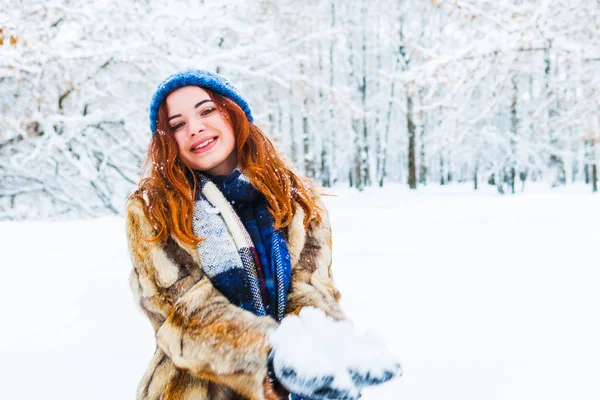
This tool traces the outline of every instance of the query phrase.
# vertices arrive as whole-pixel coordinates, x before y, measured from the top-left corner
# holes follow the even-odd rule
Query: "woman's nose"
[[[189,126],[190,132],[190,136],[193,136],[204,131],[205,127],[205,125],[201,118],[192,118],[190,121]]]

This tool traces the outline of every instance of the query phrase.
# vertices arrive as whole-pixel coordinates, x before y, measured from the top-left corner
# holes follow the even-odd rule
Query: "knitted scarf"
[[[215,287],[234,304],[257,315],[269,315],[279,322],[283,319],[286,306],[286,301],[291,279],[291,262],[286,243],[281,230],[273,230],[273,219],[262,196],[251,185],[248,179],[238,169],[219,182],[222,191],[204,174],[196,172],[197,187],[192,225],[194,234],[205,239],[196,246],[204,271]]]
[[[279,323],[283,319],[291,280],[291,263],[287,245],[281,231],[273,228],[273,218],[268,211],[265,200],[251,185],[246,176],[236,169],[232,174],[224,178],[216,177],[215,184],[205,175],[196,171],[197,188],[192,223],[194,233],[204,239],[197,247],[204,271],[215,287],[237,306],[261,316],[270,315]],[[290,394],[290,400],[311,400],[306,396]]]

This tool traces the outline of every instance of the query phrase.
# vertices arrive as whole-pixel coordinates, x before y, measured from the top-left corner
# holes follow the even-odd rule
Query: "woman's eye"
[[[211,108],[204,109],[201,113],[201,116],[207,116],[213,113],[216,109],[215,107],[211,107]]]
[[[177,131],[178,130],[182,127],[183,127],[184,123],[180,123],[178,124],[177,124],[173,126],[171,126],[171,130],[173,131]]]

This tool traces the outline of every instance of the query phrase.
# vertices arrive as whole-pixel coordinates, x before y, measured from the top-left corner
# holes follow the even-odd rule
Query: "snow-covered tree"
[[[379,2],[331,0],[290,1],[196,0],[157,1],[151,0],[93,0],[84,4],[69,0],[17,0],[0,8],[0,218],[59,217],[82,217],[121,212],[126,195],[135,187],[149,139],[147,108],[154,87],[169,74],[187,67],[200,67],[221,73],[237,85],[253,107],[256,120],[303,173],[325,185],[346,184],[359,188],[399,181],[412,187],[469,180],[475,188],[493,183],[502,194],[520,190],[528,181],[544,181],[554,186],[585,182],[597,189],[599,121],[600,7],[598,1],[534,0],[383,0]]]

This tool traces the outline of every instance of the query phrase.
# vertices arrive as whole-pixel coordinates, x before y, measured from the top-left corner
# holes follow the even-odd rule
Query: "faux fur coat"
[[[277,326],[277,322],[269,316],[257,316],[234,305],[214,287],[205,275],[196,249],[170,237],[166,243],[150,243],[144,239],[156,235],[145,217],[139,199],[128,203],[126,211],[126,227],[133,268],[130,278],[130,284],[135,298],[154,327],[157,347],[149,366],[140,383],[137,394],[139,400],[205,399],[224,400],[242,399],[263,400],[263,382],[267,372],[267,356],[269,348],[266,338],[267,331]],[[298,313],[302,307],[311,306],[319,308],[334,319],[344,319],[338,302],[340,296],[333,284],[331,273],[331,232],[327,211],[318,198],[317,203],[322,209],[322,222],[318,225],[314,219],[306,230],[303,225],[304,211],[297,205],[293,221],[284,231],[292,264],[292,281],[287,301],[286,315]]]

